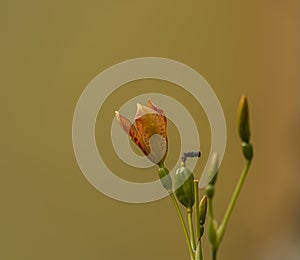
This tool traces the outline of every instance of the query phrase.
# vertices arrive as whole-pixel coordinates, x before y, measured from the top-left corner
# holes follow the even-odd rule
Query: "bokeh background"
[[[252,167],[233,214],[219,252],[219,260],[244,259],[272,260],[283,259],[300,259],[300,190],[298,165],[300,117],[299,92],[300,3],[296,0],[276,1],[265,0],[243,1],[232,0],[224,1],[183,1],[165,0],[139,1],[135,0],[121,1],[92,0],[82,1],[14,1],[2,0],[0,9],[1,45],[1,123],[0,242],[0,259],[6,260],[65,259],[109,259],[189,259],[181,228],[173,207],[168,198],[148,204],[136,205],[115,201],[103,195],[90,185],[81,172],[74,157],[71,134],[72,119],[76,103],[87,84],[99,73],[113,64],[129,59],[146,56],[158,56],[177,60],[192,67],[205,77],[212,86],[223,106],[228,132],[227,148],[218,180],[215,204],[217,219],[221,220],[243,164],[236,128],[236,110],[240,94],[248,94],[251,112],[252,139],[255,147],[255,156]],[[104,155],[112,154],[111,145],[107,137],[116,105],[122,104],[135,95],[134,87],[124,95],[116,95],[108,100],[98,117],[96,128],[97,143]],[[204,165],[210,137],[209,127],[205,116],[197,118],[197,107],[188,107],[202,131],[201,137],[203,158],[199,160],[198,175]],[[160,82],[142,81],[140,86],[147,92],[160,90],[180,99],[185,104],[189,104],[190,97],[183,94],[174,86]],[[132,175],[126,172],[123,177],[139,181],[155,179],[155,171],[148,173],[133,171]],[[176,144],[180,134],[170,122],[173,151],[178,151]],[[107,164],[123,166],[114,154],[107,156]],[[204,244],[205,259],[209,259],[208,245]],[[171,164],[176,152],[167,158]]]

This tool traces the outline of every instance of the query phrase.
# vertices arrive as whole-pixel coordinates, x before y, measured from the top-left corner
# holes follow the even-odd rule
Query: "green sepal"
[[[160,179],[162,186],[168,191],[172,191],[172,180],[170,176],[169,171],[166,167],[160,167],[158,171],[158,175]]]
[[[206,194],[208,198],[212,199],[214,195],[214,185],[210,184],[205,187]]]
[[[251,161],[253,157],[253,148],[252,144],[244,142],[242,144],[242,148],[243,154],[246,160],[247,159],[249,161]]]

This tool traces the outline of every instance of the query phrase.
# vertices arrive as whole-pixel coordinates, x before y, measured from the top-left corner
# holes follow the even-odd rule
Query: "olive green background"
[[[240,94],[248,94],[251,112],[252,139],[255,147],[254,162],[231,219],[219,253],[219,260],[246,259],[299,259],[300,227],[300,198],[299,171],[297,161],[299,154],[299,16],[300,4],[297,0],[277,1],[264,0],[244,1],[173,1],[169,0],[136,1],[14,1],[2,0],[0,9],[1,45],[1,116],[0,259],[6,260],[69,259],[75,260],[109,259],[189,259],[184,237],[172,204],[168,198],[151,203],[137,205],[118,202],[103,195],[90,185],[81,172],[74,157],[71,134],[73,111],[83,90],[96,75],[113,64],[136,57],[155,56],[178,60],[192,67],[205,77],[212,86],[223,106],[228,132],[227,148],[218,180],[215,205],[217,219],[221,220],[243,164],[236,128],[236,110]],[[113,153],[108,136],[114,110],[135,95],[139,82],[134,82],[129,91],[119,89],[128,95],[112,95],[99,114],[96,127],[97,143],[108,163],[121,170],[124,165]],[[193,106],[192,98],[177,87],[167,83],[156,81],[142,81],[143,92],[160,91],[174,97],[187,106],[201,130],[202,154],[197,170],[198,177],[207,157],[210,134],[207,120],[197,105]],[[170,151],[167,164],[173,164],[179,151],[180,133],[170,121]],[[140,181],[155,179],[154,167],[151,172],[118,173],[125,178]],[[205,259],[209,259],[208,246],[205,242]]]

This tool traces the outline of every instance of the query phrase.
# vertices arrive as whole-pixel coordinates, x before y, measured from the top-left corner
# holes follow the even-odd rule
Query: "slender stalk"
[[[208,210],[209,216],[213,221],[213,215],[214,217],[213,211],[213,207],[212,198],[209,198],[208,196]]]
[[[196,231],[196,240],[197,242],[200,238],[200,221],[199,204],[199,187],[198,189],[199,180],[194,180],[194,189],[195,205],[195,215]]]
[[[195,240],[194,231],[192,215],[193,211],[191,207],[189,208],[187,208],[188,224],[189,228],[190,240],[191,246],[194,251],[196,250]]]
[[[213,205],[213,195],[209,196],[207,196],[208,203],[208,207],[209,225],[208,236],[211,246],[211,258],[212,260],[216,260],[216,251],[215,238],[216,240],[215,235],[216,237],[215,231],[212,231],[211,229],[211,225],[213,225],[214,218]],[[214,186],[213,189],[214,190]],[[214,191],[212,192],[214,193]]]
[[[248,172],[251,164],[251,160],[248,160],[245,166],[238,182],[230,201],[229,205],[222,221],[218,229],[218,236],[217,245],[218,247],[223,237],[225,230],[233,209],[235,205],[241,189],[242,187]]]
[[[212,249],[211,259],[214,260],[216,260],[217,253],[217,249]]]
[[[169,195],[172,200],[177,212],[179,218],[184,232],[184,234],[188,248],[189,253],[190,255],[190,259],[193,260],[194,260],[194,253],[192,248],[191,245],[189,238],[188,232],[183,218],[178,204],[174,195],[173,192],[169,192]]]
[[[196,239],[197,243],[196,254],[196,260],[203,260],[202,251],[201,237],[200,228],[200,221],[199,202],[199,180],[194,180],[194,187],[195,205],[195,214],[196,232]]]
[[[203,260],[202,251],[201,239],[199,239],[198,242],[196,252],[195,260]]]

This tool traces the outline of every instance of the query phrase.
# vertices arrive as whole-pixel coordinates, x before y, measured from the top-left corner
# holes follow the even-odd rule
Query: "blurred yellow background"
[[[128,59],[147,56],[165,57],[183,62],[203,75],[213,88],[223,107],[228,129],[228,142],[217,185],[215,204],[217,219],[221,220],[243,165],[243,160],[236,128],[236,110],[240,94],[247,94],[250,103],[252,136],[255,152],[253,164],[231,219],[219,252],[219,260],[286,259],[299,259],[300,229],[300,196],[299,173],[296,161],[299,154],[299,80],[299,16],[300,4],[298,0],[276,1],[265,0],[243,1],[159,1],[155,0],[149,1],[91,1],[13,1],[3,0],[1,4],[1,112],[2,116],[1,139],[1,212],[0,259],[6,260],[65,259],[88,259],[189,259],[182,231],[173,206],[168,198],[148,204],[127,204],[113,200],[103,195],[90,185],[81,172],[74,157],[71,132],[74,109],[83,90],[96,75],[110,66]],[[108,152],[112,149],[109,142],[105,143],[108,125],[104,122],[112,122],[116,105],[126,102],[125,97],[121,95],[107,104],[97,120],[97,146],[106,145]],[[141,82],[152,90],[160,90],[159,82]],[[210,138],[206,120],[205,124],[201,141]],[[205,160],[205,148],[209,148],[209,141],[203,141],[204,156],[198,161]],[[143,171],[139,174],[134,173],[136,180],[143,181]],[[207,242],[205,246],[205,259],[210,259]],[[179,135],[174,126],[172,132],[177,141]],[[179,94],[173,85],[172,96]],[[187,102],[189,97],[182,95],[182,102]],[[189,110],[196,117],[198,111]],[[199,117],[196,124],[201,125]],[[131,178],[127,172],[125,178]]]

